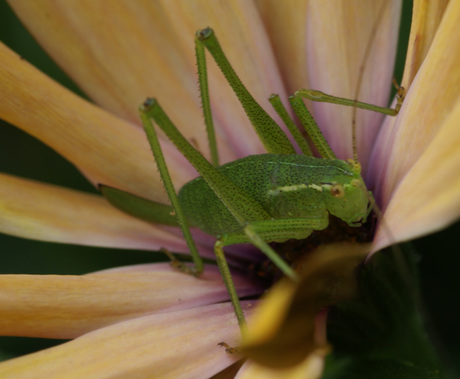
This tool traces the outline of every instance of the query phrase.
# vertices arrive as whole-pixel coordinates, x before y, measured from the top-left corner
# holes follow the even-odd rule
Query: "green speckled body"
[[[313,90],[299,90],[289,97],[289,102],[308,136],[307,140],[289,114],[278,95],[272,94],[269,99],[278,116],[282,119],[303,155],[297,155],[296,150],[283,130],[250,94],[227,59],[212,29],[208,27],[196,32],[195,49],[203,112],[209,143],[210,162],[182,134],[154,98],[148,98],[139,108],[140,117],[165,189],[171,205],[159,203],[107,186],[100,186],[102,194],[116,207],[129,214],[149,222],[180,227],[194,264],[184,264],[165,251],[171,257],[173,266],[184,272],[198,276],[204,271],[204,264],[189,228],[193,226],[217,237],[214,247],[216,261],[228,291],[244,338],[246,330],[245,318],[224,252],[225,246],[241,243],[250,243],[264,253],[283,274],[295,281],[300,281],[299,273],[270,246],[269,242],[282,242],[292,239],[306,239],[315,230],[328,228],[330,215],[334,215],[353,227],[365,222],[374,202],[372,194],[368,192],[361,176],[354,142],[354,162],[339,160],[327,142],[318,126],[304,103],[303,97],[315,101],[325,101],[373,110],[382,113],[396,115],[403,98],[398,99],[397,110],[390,110],[354,100],[342,99]],[[205,49],[211,54],[242,106],[268,154],[250,156],[218,167],[219,158],[209,95]],[[168,138],[201,176],[184,185],[177,196],[157,133],[157,128],[161,129]],[[311,147],[319,154],[322,158],[314,158]],[[353,136],[357,133],[353,122]]]
[[[273,219],[294,219],[327,217],[331,213],[349,223],[364,221],[368,213],[368,199],[360,174],[345,161],[333,159],[324,159],[301,155],[262,154],[250,156],[221,166],[217,169],[224,173],[263,207]],[[212,235],[218,236],[243,231],[241,227],[230,212],[218,198],[203,178],[199,177],[183,186],[179,194],[179,200],[189,223]],[[333,193],[334,185],[340,185],[344,190],[343,197]]]

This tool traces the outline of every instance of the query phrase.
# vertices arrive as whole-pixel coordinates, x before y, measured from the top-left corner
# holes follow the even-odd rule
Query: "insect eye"
[[[343,186],[339,184],[333,184],[331,188],[331,194],[335,197],[340,198],[344,197],[345,194]]]

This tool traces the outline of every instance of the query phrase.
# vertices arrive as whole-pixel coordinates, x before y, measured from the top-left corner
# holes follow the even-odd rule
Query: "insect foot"
[[[198,277],[201,273],[202,272],[197,272],[197,270],[193,267],[189,266],[175,257],[170,251],[162,247],[159,251],[167,255],[171,262],[170,261],[170,266],[175,269],[184,273],[187,274]]]
[[[225,352],[229,355],[236,355],[240,353],[240,349],[237,347],[232,347],[226,343],[225,342],[222,342],[218,343],[218,346],[223,347],[225,347]]]

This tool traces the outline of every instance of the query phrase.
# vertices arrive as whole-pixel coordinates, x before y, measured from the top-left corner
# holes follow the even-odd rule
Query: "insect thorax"
[[[352,201],[344,201],[333,190],[337,188],[344,188],[357,178],[362,179],[353,171],[348,163],[340,160],[323,159],[300,155],[287,155],[265,154],[249,156],[229,163],[218,168],[264,207],[270,216],[276,219],[283,219],[321,217],[327,217],[327,211],[341,218],[357,218],[356,210],[351,211],[344,208]],[[198,177],[185,185],[179,193],[179,198],[187,218],[195,226],[212,235],[237,232],[241,231],[241,227],[211,189],[202,178]],[[359,205],[358,213],[367,210],[367,199],[364,204]]]

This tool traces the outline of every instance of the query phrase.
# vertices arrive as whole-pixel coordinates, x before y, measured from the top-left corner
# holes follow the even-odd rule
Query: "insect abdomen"
[[[344,161],[315,158],[303,155],[286,155],[264,154],[250,156],[228,163],[218,168],[264,207],[264,209],[275,219],[305,218],[327,210],[322,197],[323,185],[339,181],[344,175],[348,177],[350,171],[349,167]],[[193,225],[212,235],[218,235],[241,231],[241,227],[202,178],[198,177],[185,185],[179,193],[179,199],[186,215]]]

